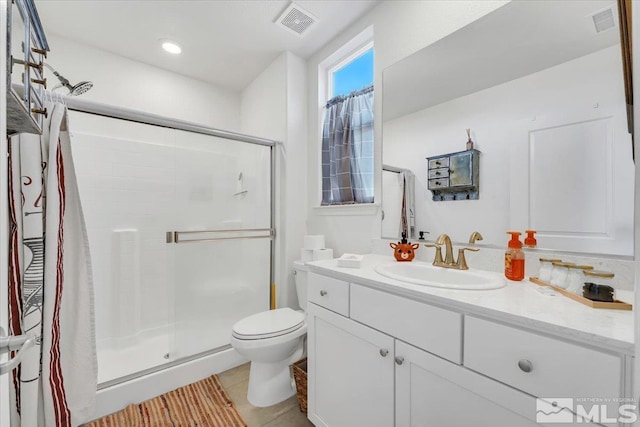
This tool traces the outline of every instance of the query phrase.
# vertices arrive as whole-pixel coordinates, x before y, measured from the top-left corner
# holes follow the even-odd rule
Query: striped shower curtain
[[[77,426],[92,416],[94,410],[97,379],[91,267],[88,243],[72,160],[66,106],[59,103],[48,103],[49,118],[45,120],[42,135],[24,134],[11,138],[9,148],[10,263],[9,276],[10,329],[12,335],[29,334],[37,337],[37,345],[26,353],[21,364],[13,372],[11,427],[54,426],[58,427]]]

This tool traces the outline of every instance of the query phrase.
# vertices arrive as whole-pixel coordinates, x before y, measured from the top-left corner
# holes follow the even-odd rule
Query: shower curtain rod
[[[187,131],[234,140],[249,143],[265,146],[274,146],[281,143],[281,141],[267,139],[214,128],[195,123],[166,117],[158,115],[125,108],[111,106],[106,104],[83,100],[76,97],[72,97],[64,96],[63,99],[69,110],[140,123]]]

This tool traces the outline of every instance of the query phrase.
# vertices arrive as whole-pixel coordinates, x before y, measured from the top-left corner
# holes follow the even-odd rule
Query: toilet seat
[[[303,327],[305,319],[305,314],[295,311],[289,308],[282,308],[258,313],[250,316],[239,321],[232,327],[232,336],[241,340],[256,340],[276,337],[288,334]]]

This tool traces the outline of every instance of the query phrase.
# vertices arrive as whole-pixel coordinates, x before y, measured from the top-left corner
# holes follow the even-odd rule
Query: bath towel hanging
[[[414,199],[415,177],[414,173],[409,170],[402,170],[399,176],[402,189],[402,201],[400,227],[400,235],[405,232],[409,239],[410,238],[414,237],[415,223],[415,216],[414,209],[415,203]]]
[[[11,333],[15,335],[26,333],[37,337],[37,345],[29,351],[20,366],[13,371],[12,406],[11,423],[13,427],[54,426],[58,427],[77,426],[93,415],[97,380],[97,365],[95,343],[92,276],[88,242],[71,153],[66,105],[46,102],[49,117],[44,122],[42,135],[22,134],[11,139],[9,151],[10,250],[9,295]]]

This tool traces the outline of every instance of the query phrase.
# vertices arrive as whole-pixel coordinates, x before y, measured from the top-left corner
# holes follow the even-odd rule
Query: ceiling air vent
[[[292,2],[279,17],[276,22],[277,25],[290,31],[300,36],[304,34],[309,28],[313,24],[319,20],[316,17],[296,4]]]
[[[595,29],[596,33],[600,33],[606,31],[615,27],[616,25],[615,21],[613,8],[609,6],[609,8],[599,11],[591,15]]]

